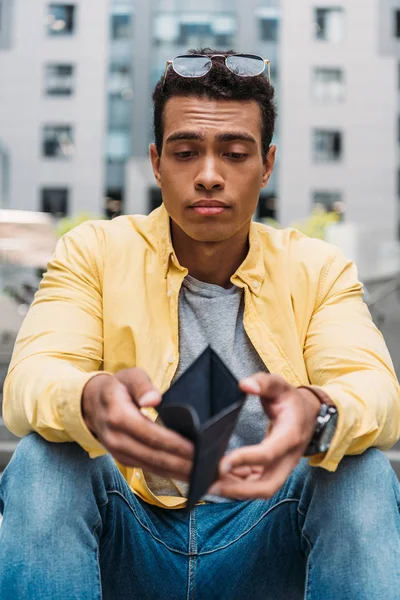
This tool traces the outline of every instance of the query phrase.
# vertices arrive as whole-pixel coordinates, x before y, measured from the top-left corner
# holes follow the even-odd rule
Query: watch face
[[[330,445],[335,433],[338,417],[338,413],[332,415],[330,419],[321,432],[320,437],[318,441],[319,451],[321,452],[325,452],[329,449]]]

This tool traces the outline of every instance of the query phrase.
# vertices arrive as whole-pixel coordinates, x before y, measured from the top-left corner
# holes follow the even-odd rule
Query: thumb
[[[115,374],[115,376],[126,388],[131,398],[138,406],[143,407],[158,406],[162,399],[160,391],[155,388],[146,372],[138,368],[123,369]]]
[[[275,400],[276,399],[283,394],[288,392],[293,387],[280,376],[273,374],[258,372],[249,377],[242,379],[239,383],[240,389],[246,393],[259,395],[261,399]]]

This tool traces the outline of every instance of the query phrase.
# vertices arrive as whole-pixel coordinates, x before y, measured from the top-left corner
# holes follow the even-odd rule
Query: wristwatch
[[[335,433],[338,419],[338,412],[331,399],[321,388],[310,385],[308,386],[299,386],[298,389],[306,389],[315,395],[321,404],[320,410],[317,417],[313,436],[303,456],[311,456],[318,454],[325,453],[329,448]]]
[[[313,436],[303,456],[312,456],[316,454],[325,453],[329,448],[336,430],[338,416],[338,412],[335,406],[322,403],[318,416],[317,416],[315,428]]]

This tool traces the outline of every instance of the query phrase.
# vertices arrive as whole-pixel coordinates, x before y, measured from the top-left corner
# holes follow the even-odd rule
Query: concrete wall
[[[313,34],[313,7],[333,6],[330,0],[302,0],[282,0],[282,11],[280,59],[281,77],[280,111],[283,116],[281,124],[280,141],[281,168],[280,173],[280,217],[284,224],[306,216],[310,212],[313,190],[341,190],[346,207],[346,219],[357,223],[367,231],[371,227],[386,239],[394,239],[397,227],[397,195],[396,191],[397,155],[397,64],[393,58],[380,54],[379,0],[365,0],[361,3],[348,0],[342,0],[339,4],[345,8],[345,33],[342,42],[332,43],[315,40]],[[339,104],[319,105],[311,100],[311,76],[313,66],[332,66],[345,68],[345,100]],[[312,156],[312,128],[337,129],[344,133],[344,153],[341,163],[325,165],[315,165]]]
[[[73,0],[77,7],[77,26],[75,35],[68,37],[48,37],[45,27],[47,0],[15,0],[13,8],[13,33],[11,49],[0,53],[0,137],[10,156],[10,187],[9,208],[36,210],[40,208],[40,187],[66,186],[70,188],[70,213],[86,210],[102,214],[103,206],[104,157],[104,143],[106,102],[105,85],[108,39],[108,0]],[[42,125],[47,124],[69,124],[74,125],[75,145],[75,156],[70,160],[59,160],[42,157]],[[44,75],[44,65],[48,62],[72,63],[76,65],[76,93],[68,98],[45,97],[43,93]]]

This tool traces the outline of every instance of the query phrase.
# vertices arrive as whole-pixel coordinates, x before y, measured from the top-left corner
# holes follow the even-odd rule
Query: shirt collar
[[[249,235],[249,251],[245,259],[230,279],[233,284],[241,287],[248,286],[255,295],[259,296],[265,276],[265,269],[260,236],[257,224],[251,221]],[[175,253],[172,243],[170,227],[170,219],[163,203],[156,211],[156,227],[159,252],[162,262],[164,277],[167,278],[171,265],[179,270],[187,273],[186,269],[180,265]]]

